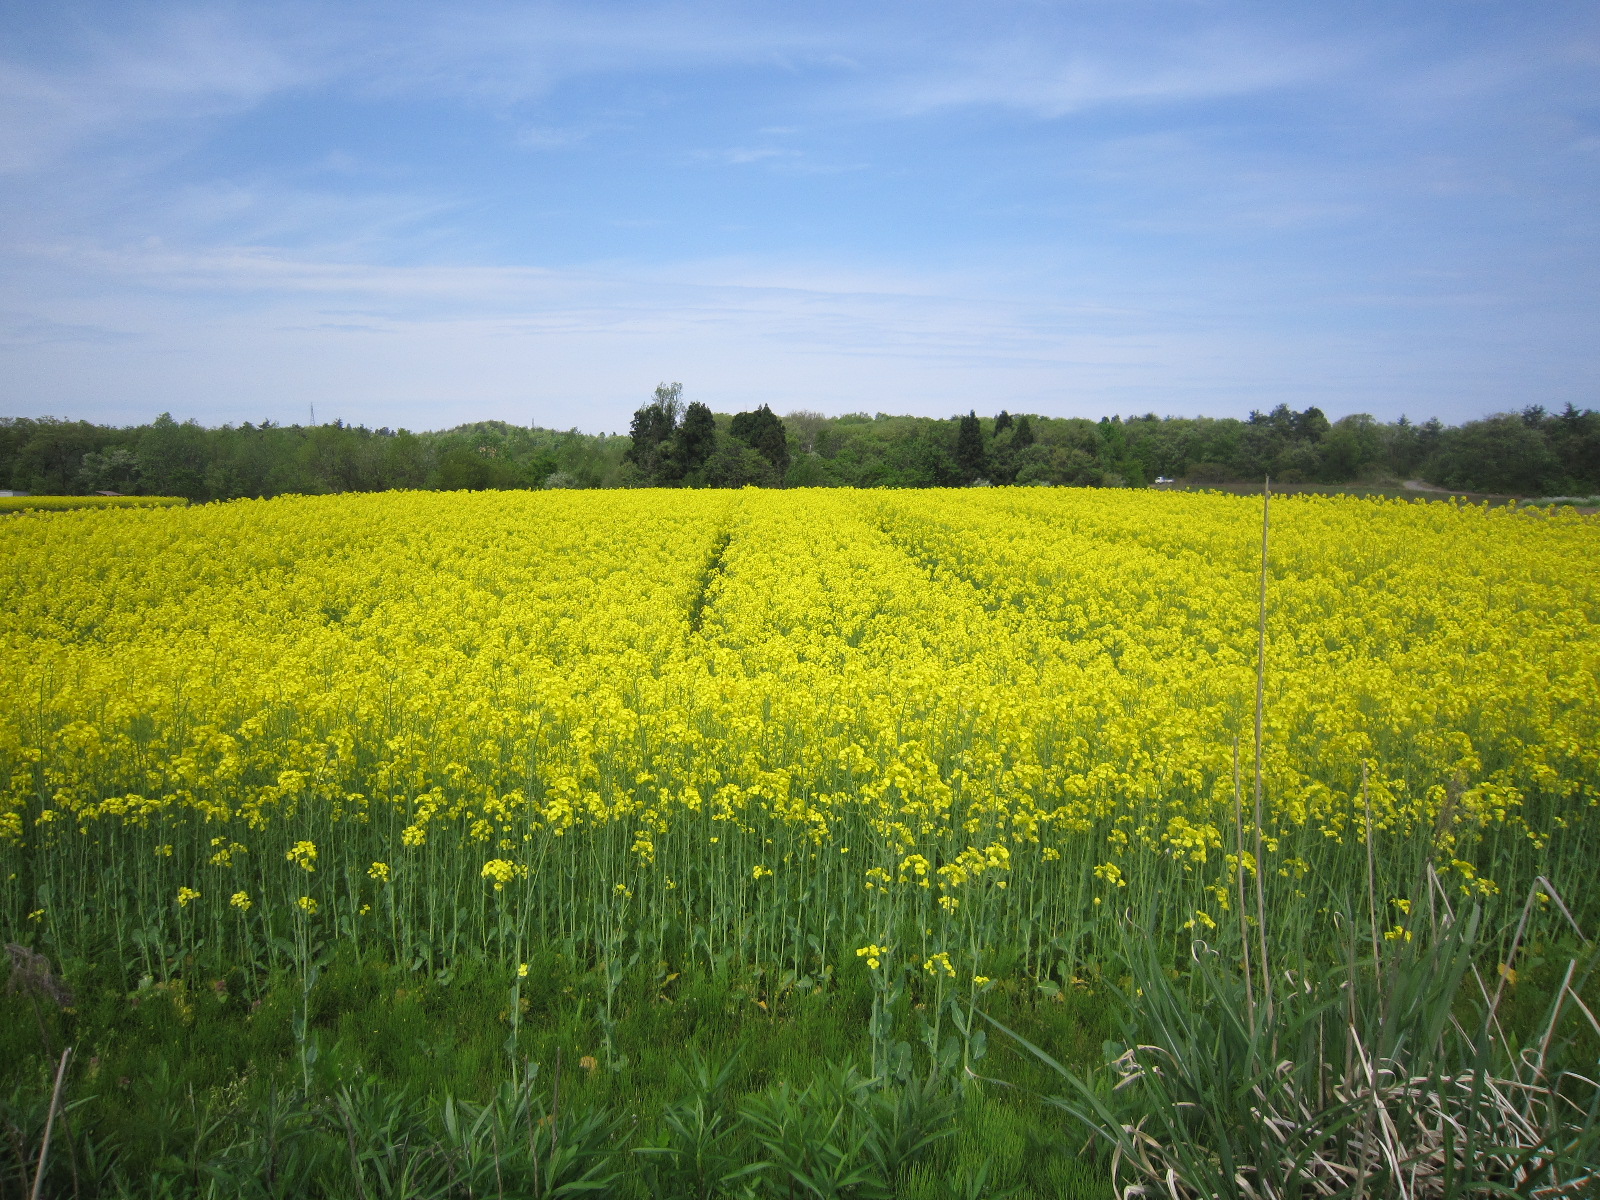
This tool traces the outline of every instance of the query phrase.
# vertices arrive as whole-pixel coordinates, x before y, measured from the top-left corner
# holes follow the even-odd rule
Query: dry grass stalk
[[[1282,1088],[1269,1098],[1257,1089],[1255,1115],[1283,1151],[1277,1171],[1266,1173],[1255,1166],[1240,1166],[1233,1179],[1242,1195],[1277,1200],[1287,1194],[1273,1179],[1293,1179],[1298,1194],[1332,1198],[1348,1195],[1365,1180],[1388,1179],[1391,1194],[1410,1200],[1434,1200],[1456,1194],[1451,1181],[1491,1177],[1519,1194],[1554,1197],[1585,1195],[1600,1182],[1600,1168],[1591,1166],[1548,1186],[1526,1189],[1542,1168],[1552,1139],[1584,1119],[1584,1109],[1556,1087],[1468,1071],[1445,1077],[1404,1074],[1396,1062],[1376,1063],[1361,1055],[1362,1071],[1335,1086],[1336,1105],[1320,1111],[1295,1091],[1292,1063],[1279,1064]],[[1165,1194],[1175,1200],[1199,1200],[1214,1193],[1191,1180],[1184,1160],[1194,1153],[1179,1154],[1148,1132],[1145,1120],[1126,1126],[1113,1155],[1112,1174],[1123,1200]],[[1148,1046],[1129,1051],[1115,1065],[1124,1073],[1118,1088],[1137,1082],[1154,1069],[1147,1056],[1166,1052]],[[1339,1137],[1353,1113],[1374,1112],[1379,1135],[1372,1139]],[[1596,1088],[1596,1081],[1568,1073],[1562,1078]]]
[[[1550,1051],[1564,1013],[1579,1013],[1598,1036],[1600,1024],[1573,984],[1578,964],[1570,961],[1537,1040],[1512,1056],[1498,1021],[1499,990],[1491,997],[1474,964],[1469,967],[1486,1002],[1480,1036],[1474,1037],[1449,1010],[1444,1041],[1428,1044],[1409,1027],[1397,1039],[1386,1012],[1370,1035],[1399,1048],[1384,1058],[1373,1053],[1356,1022],[1347,1024],[1346,1067],[1327,1095],[1321,1081],[1328,1067],[1283,1059],[1249,1088],[1248,1120],[1267,1135],[1256,1143],[1272,1147],[1252,1163],[1224,1166],[1245,1143],[1223,1149],[1172,1134],[1208,1128],[1201,1118],[1210,1084],[1199,1043],[1133,1046],[1112,1064],[1118,1076],[1114,1093],[1140,1087],[1159,1107],[1114,1130],[1098,1123],[1114,1144],[1112,1174],[1120,1196],[1197,1200],[1218,1195],[1217,1183],[1225,1179],[1239,1196],[1272,1200],[1294,1196],[1343,1197],[1371,1194],[1425,1200],[1496,1191],[1543,1197],[1590,1195],[1600,1186],[1600,1163],[1595,1134],[1600,1082],[1571,1070],[1551,1072]],[[1463,934],[1441,887],[1442,927],[1434,935]],[[1570,913],[1546,878],[1536,884],[1571,922]],[[1276,1039],[1250,1014],[1250,1038]],[[1289,996],[1313,990],[1289,977]],[[1509,956],[1513,961],[1526,925],[1526,912]],[[1166,1129],[1166,1141],[1150,1132],[1155,1123]],[[1471,951],[1470,931],[1456,947]],[[1449,1009],[1455,989],[1441,1000]]]
[[[1570,962],[1543,1023],[1520,1051],[1501,1029],[1495,1003],[1477,972],[1479,911],[1458,918],[1440,887],[1435,922],[1390,945],[1378,987],[1378,964],[1350,976],[1333,988],[1285,972],[1271,1018],[1219,955],[1197,941],[1192,979],[1180,984],[1142,940],[1128,941],[1135,990],[1131,1020],[1145,1035],[1111,1063],[1114,1085],[1107,1090],[1073,1073],[1037,1046],[988,1018],[1069,1084],[1068,1094],[1048,1097],[1111,1149],[1114,1190],[1125,1200],[1163,1196],[1173,1200],[1300,1200],[1304,1198],[1446,1200],[1495,1194],[1548,1198],[1600,1194],[1600,1082],[1559,1062],[1575,1018],[1600,1037],[1600,1022],[1578,994],[1591,968]],[[1470,973],[1485,1001],[1475,1021],[1465,1018],[1460,1003]],[[1325,1022],[1342,1009],[1335,1046],[1329,1047]]]

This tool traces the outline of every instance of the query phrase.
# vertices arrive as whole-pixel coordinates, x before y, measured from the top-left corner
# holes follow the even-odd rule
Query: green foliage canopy
[[[1448,428],[1437,420],[1381,422],[1361,413],[1331,421],[1315,406],[1296,413],[1284,405],[1240,419],[1111,416],[1098,421],[1010,413],[942,419],[858,413],[832,417],[805,410],[781,419],[767,404],[726,417],[697,401],[684,404],[682,384],[662,384],[634,416],[628,438],[522,427],[490,420],[426,434],[346,425],[280,426],[270,422],[206,428],[162,414],[147,425],[119,428],[48,418],[0,418],[0,486],[41,494],[174,495],[194,500],[411,488],[458,489],[649,486],[809,486],[902,487],[957,486],[983,479],[999,485],[1143,486],[1162,476],[1202,485],[1260,481],[1264,475],[1286,484],[1398,483],[1411,478],[1457,490],[1532,496],[1600,494],[1600,412],[1570,406],[1556,414],[1535,406]]]

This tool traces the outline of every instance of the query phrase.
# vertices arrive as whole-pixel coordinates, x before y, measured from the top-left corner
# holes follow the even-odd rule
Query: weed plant
[[[1290,968],[1275,981],[1197,941],[1188,972],[1174,972],[1135,937],[1125,948],[1133,989],[1126,1002],[1122,1043],[1108,1043],[1107,1064],[1098,1072],[1075,1071],[1023,1036],[1004,1030],[1057,1075],[1067,1090],[1051,1098],[1110,1153],[1114,1192],[1124,1195],[1160,1191],[1174,1197],[1360,1197],[1575,1196],[1592,1194],[1600,1176],[1600,1024],[1582,994],[1600,958],[1545,880],[1527,902],[1554,903],[1571,926],[1562,948],[1571,954],[1540,1020],[1512,1022],[1502,1004],[1527,925],[1522,925],[1492,991],[1481,974],[1483,914],[1476,902],[1460,913],[1430,872],[1430,907],[1393,939],[1359,943],[1359,923],[1341,913],[1348,967],[1312,973]]]

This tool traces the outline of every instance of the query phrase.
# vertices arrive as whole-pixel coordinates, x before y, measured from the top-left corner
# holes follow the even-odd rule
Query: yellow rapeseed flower
[[[316,845],[312,842],[307,840],[300,840],[284,855],[287,860],[294,863],[307,872],[314,872],[318,853]]]
[[[855,950],[857,957],[864,957],[869,968],[873,970],[879,969],[882,958],[887,956],[890,951],[889,947],[870,944]]]

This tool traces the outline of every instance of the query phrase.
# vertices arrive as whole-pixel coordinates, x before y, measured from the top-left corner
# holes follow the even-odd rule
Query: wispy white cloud
[[[579,146],[593,136],[601,127],[592,125],[584,127],[529,126],[519,130],[515,137],[516,144],[524,148],[536,150],[549,150],[566,149]]]
[[[134,5],[107,29],[64,33],[60,60],[47,67],[0,52],[0,101],[9,117],[0,128],[0,171],[39,170],[80,147],[153,125],[211,123],[293,90],[333,85],[373,96],[454,96],[490,106],[516,107],[544,97],[565,80],[645,72],[671,77],[730,67],[821,72],[823,103],[879,115],[912,115],[961,106],[999,104],[1053,117],[1107,103],[1154,103],[1248,92],[1290,84],[1332,69],[1335,54],[1241,30],[1142,35],[1070,27],[1047,38],[997,36],[976,25],[969,35],[945,40],[912,35],[863,13],[821,22],[690,4],[607,6],[479,2],[454,5],[358,5],[339,9],[292,3],[261,11],[231,7]],[[519,136],[524,145],[543,148],[574,144],[596,128],[530,123]]]
[[[0,55],[0,108],[8,115],[0,125],[0,172],[25,172],[48,168],[89,143],[101,143],[153,123],[209,121],[245,111],[268,96],[306,81],[317,73],[317,66],[289,46],[253,34],[222,13],[198,10],[152,12],[149,21],[132,21],[114,33],[98,31],[77,34],[65,52],[66,61],[45,66],[10,55]]]
[[[59,322],[29,311],[0,311],[0,347],[16,348],[33,347],[59,343],[80,344],[99,344],[132,340],[135,336],[125,331],[92,324],[78,324]]]
[[[1269,400],[1396,413],[1446,389],[1467,397],[1487,395],[1503,382],[1492,365],[1494,344],[1458,345],[1458,359],[1444,371],[1416,340],[1363,341],[1348,330],[1321,328],[1316,312],[1261,324],[1221,285],[1185,298],[1103,277],[1083,277],[1074,293],[1029,278],[797,261],[707,260],[645,270],[618,265],[571,269],[437,266],[397,267],[274,256],[249,248],[191,253],[158,248],[39,247],[28,271],[12,272],[0,304],[27,292],[55,334],[1,347],[6,375],[22,387],[44,380],[76,410],[135,420],[161,407],[227,419],[297,418],[296,403],[313,396],[320,413],[378,424],[444,425],[464,414],[606,429],[622,428],[646,381],[679,377],[719,409],[757,402],[840,411],[857,408],[946,412],[976,405],[1089,416],[1108,411],[1241,411]],[[1403,311],[1415,296],[1343,297],[1387,314]]]
[[[405,20],[393,21],[390,8],[369,9],[361,34],[370,47],[359,63],[365,87],[404,92],[419,90],[468,96],[499,104],[515,104],[546,95],[558,82],[576,77],[649,72],[684,74],[719,66],[776,64],[783,57],[804,60],[825,54],[838,35],[801,20],[764,17],[757,12],[690,3],[605,5],[480,2],[441,7],[419,6],[407,10]]]
[[[388,405],[468,416],[538,401],[589,427],[624,422],[642,379],[693,378],[719,403],[961,410],[982,397],[1039,411],[1238,408],[1311,395],[1331,411],[1431,404],[1448,415],[1498,390],[1554,396],[1600,366],[1581,329],[1594,315],[1597,17],[1531,18],[1506,38],[1456,35],[1418,4],[1336,21],[1318,7],[1116,3],[796,7],[675,3],[205,4],[132,0],[24,42],[0,37],[0,307],[0,404],[11,410],[120,395],[130,418],[168,404],[258,416],[279,396],[350,397],[351,416],[394,424]],[[1559,227],[1560,254],[1536,243]]]
[[[1106,107],[1166,105],[1267,92],[1326,79],[1351,62],[1354,48],[1307,43],[1245,29],[1210,29],[1150,33],[1132,39],[1121,32],[1102,43],[1091,34],[1086,40],[1069,28],[1046,38],[979,38],[972,43],[944,46],[927,66],[895,72],[862,86],[864,97],[888,111],[912,116],[973,105],[1018,109],[1049,119]]]
[[[766,162],[776,159],[798,159],[803,155],[796,149],[769,147],[738,147],[719,152],[715,156],[730,164],[739,165]]]

